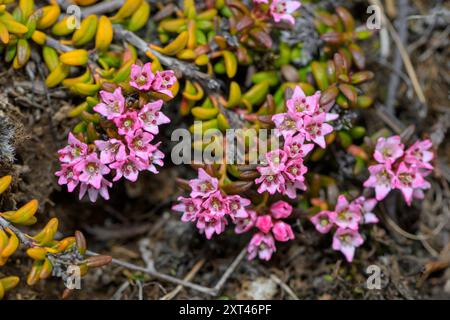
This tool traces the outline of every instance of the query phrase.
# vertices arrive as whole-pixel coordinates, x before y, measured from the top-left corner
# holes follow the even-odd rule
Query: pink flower
[[[276,250],[275,242],[271,234],[264,234],[260,232],[254,234],[247,248],[248,254],[248,260],[252,260],[258,255],[259,259],[267,261],[271,259],[272,255]]]
[[[198,215],[198,218],[196,226],[200,231],[200,232],[204,232],[207,239],[211,239],[214,233],[220,234],[224,231],[227,224],[227,220],[223,217],[214,215],[204,211]]]
[[[373,198],[371,199],[367,199],[363,196],[359,197],[353,201],[353,203],[359,206],[362,214],[363,218],[360,222],[367,224],[371,224],[372,223],[374,224],[379,222],[379,220],[373,212],[372,212],[378,202],[377,200]]]
[[[301,5],[302,4],[298,1],[278,0],[273,0],[271,5],[270,6],[270,12],[275,22],[279,22],[282,20],[284,20],[291,24],[295,24],[295,20],[293,16],[291,14],[298,9]]]
[[[274,174],[282,172],[285,168],[285,164],[287,160],[287,153],[280,149],[279,149],[272,151],[268,152],[265,156],[269,166]]]
[[[257,216],[256,212],[252,210],[247,210],[247,216],[245,217],[239,217],[234,219],[235,226],[234,230],[236,234],[240,234],[244,233],[248,231],[254,226],[256,222]]]
[[[69,192],[71,192],[75,189],[79,182],[79,172],[76,171],[73,165],[69,164],[62,164],[61,166],[61,170],[55,173],[55,175],[59,177],[58,182],[59,185],[62,185],[67,184],[67,188]]]
[[[75,169],[79,171],[80,173],[79,177],[79,181],[84,183],[89,186],[93,186],[97,190],[101,188],[101,186],[103,179],[103,175],[109,174],[110,170],[106,165],[102,164],[98,157],[96,153],[90,153],[86,158],[75,165]]]
[[[429,140],[425,140],[421,141],[417,141],[405,151],[405,162],[409,164],[414,165],[420,168],[433,169],[433,166],[429,162],[433,159],[434,155],[432,151],[428,151],[432,148],[432,142]]]
[[[281,114],[276,114],[272,116],[272,120],[274,123],[277,130],[275,132],[276,136],[281,136],[281,135],[286,138],[287,136],[291,136],[295,135],[298,131],[298,127],[297,123],[298,119],[295,118],[292,114],[288,113],[279,113]]]
[[[163,103],[161,99],[154,102],[148,103],[143,106],[138,115],[143,124],[143,128],[144,130],[154,134],[158,134],[159,130],[158,126],[162,124],[169,123],[171,120],[160,111]]]
[[[291,226],[281,221],[277,221],[273,226],[272,231],[274,236],[276,240],[282,242],[286,242],[295,238]]]
[[[364,241],[360,234],[355,230],[347,229],[343,229],[339,228],[334,234],[332,248],[337,251],[341,251],[346,258],[348,262],[352,262],[355,252],[355,248],[360,246]]]
[[[128,180],[134,182],[137,180],[140,171],[144,170],[147,166],[145,162],[133,155],[129,155],[125,160],[115,162],[110,164],[110,168],[114,169],[116,170],[116,174],[113,181],[117,181],[124,176]]]
[[[287,196],[291,199],[295,199],[297,196],[297,190],[305,190],[307,189],[305,184],[303,182],[299,181],[295,181],[295,182],[288,180],[286,180],[284,185],[282,187],[282,191],[281,189],[280,193]]]
[[[146,63],[143,67],[139,67],[141,66],[134,64],[131,66],[131,70],[130,79],[131,77],[130,86],[131,86],[139,90],[146,91],[150,90],[151,87],[155,79],[155,75],[153,73],[151,69],[151,63]]]
[[[146,169],[147,170],[155,174],[159,173],[155,165],[162,166],[164,165],[163,159],[164,159],[165,154],[158,149],[157,148],[160,143],[153,145],[154,149],[150,154],[148,158],[148,164],[149,164]]]
[[[176,81],[177,81],[173,71],[171,70],[168,70],[160,72],[158,71],[152,84],[152,88],[153,90],[164,94],[170,97],[174,97],[173,96],[172,92],[168,89],[172,88]]]
[[[301,157],[296,159],[290,160],[286,165],[286,167],[284,173],[285,177],[287,177],[291,182],[295,182],[297,181],[302,183],[302,187],[299,189],[303,189],[304,185],[303,186],[304,178],[304,174],[308,171],[307,167],[303,165],[303,161]]]
[[[280,174],[274,173],[270,167],[257,167],[257,169],[262,176],[255,180],[255,183],[261,184],[258,189],[259,194],[265,191],[269,192],[269,194],[273,194],[277,191],[281,193],[282,192],[285,181],[284,177]]]
[[[403,161],[398,167],[396,174],[394,178],[394,187],[402,192],[403,195],[407,204],[411,205],[414,189],[421,188],[427,183],[422,176],[418,171],[417,168],[412,167],[408,168],[406,164]]]
[[[336,216],[334,222],[337,226],[344,229],[347,228],[354,230],[358,230],[359,221],[361,220],[360,206],[354,203],[350,204],[345,197],[345,196],[341,195],[338,197],[338,201],[335,208]]]
[[[404,145],[401,142],[400,136],[393,136],[388,138],[381,137],[378,139],[374,154],[374,158],[380,163],[384,163],[388,162],[393,163],[396,159],[400,158],[403,154]]]
[[[428,181],[424,180],[424,184],[421,186],[415,189],[414,190],[413,194],[413,198],[420,199],[424,199],[425,194],[424,194],[423,190],[425,190],[431,188],[431,184]]]
[[[267,4],[269,0],[253,0],[253,2],[258,4],[261,3],[266,3]]]
[[[226,201],[228,202],[228,206],[229,214],[233,220],[239,218],[244,218],[248,217],[248,211],[244,208],[248,206],[252,203],[251,202],[250,200],[245,198],[238,195],[227,196]]]
[[[201,207],[202,202],[200,199],[192,198],[178,197],[177,201],[181,202],[177,204],[173,206],[172,205],[172,210],[177,211],[183,213],[181,220],[184,222],[193,221],[195,221],[200,210],[200,205]]]
[[[97,200],[99,193],[101,197],[102,197],[106,200],[109,200],[109,194],[108,190],[112,185],[112,183],[107,180],[103,178],[102,177],[101,182],[99,190],[91,185],[85,183],[81,183],[79,193],[79,197],[80,201],[83,198],[87,190],[89,198],[91,202],[95,202]]]
[[[68,136],[68,143],[70,144],[63,148],[58,151],[59,156],[59,160],[64,163],[74,164],[83,159],[87,155],[88,149],[88,145],[80,141],[70,132]]]
[[[291,205],[285,201],[279,200],[271,205],[270,210],[272,217],[276,219],[281,219],[289,217],[291,214],[293,209]]]
[[[317,231],[323,234],[328,233],[333,226],[334,221],[336,217],[336,213],[333,211],[322,211],[310,218],[310,220],[314,225]]]
[[[99,92],[102,100],[103,101],[92,108],[97,112],[104,116],[110,120],[120,116],[124,112],[125,104],[125,99],[122,94],[121,87],[119,87],[112,93],[103,90]]]
[[[198,172],[198,179],[194,179],[190,180],[189,184],[192,189],[191,193],[191,197],[195,198],[196,197],[202,197],[204,198],[209,196],[213,193],[218,190],[218,179],[214,178],[207,174],[205,170],[199,167]]]
[[[374,165],[368,168],[370,173],[370,177],[363,183],[364,187],[371,187],[375,188],[376,198],[377,202],[383,200],[392,189],[392,185],[394,177],[393,173],[392,173],[390,165],[388,163],[384,164]]]
[[[118,133],[121,135],[130,135],[132,136],[137,129],[141,128],[141,124],[138,120],[138,115],[136,111],[131,111],[133,112],[128,112],[113,120],[116,125],[118,128]]]
[[[314,144],[305,144],[304,141],[305,141],[304,136],[298,134],[294,136],[289,136],[285,137],[284,151],[287,153],[290,158],[295,158],[299,157],[303,158],[314,148]]]
[[[222,195],[220,191],[215,191],[209,195],[207,199],[203,202],[202,207],[206,210],[207,210],[212,214],[215,216],[220,216],[220,217],[224,216],[229,212],[228,205],[228,204],[225,199]]]
[[[122,141],[112,138],[107,141],[97,140],[94,142],[97,147],[100,151],[100,160],[103,164],[107,164],[111,163],[115,161],[121,161],[125,159],[127,155],[126,156],[125,146]]]
[[[306,96],[300,86],[296,86],[292,97],[286,101],[288,112],[301,118],[305,115],[314,115],[318,111],[319,107],[320,92],[316,92],[313,96]]]
[[[270,215],[265,215],[257,217],[256,223],[256,227],[261,231],[264,233],[269,233],[272,228],[273,225],[272,218]]]
[[[152,134],[145,132],[141,129],[137,129],[133,135],[129,135],[125,137],[127,142],[127,145],[130,150],[132,154],[147,161],[151,153],[157,148],[149,143],[154,139]]]
[[[317,144],[322,148],[326,148],[325,136],[333,131],[333,127],[325,122],[326,120],[326,113],[321,113],[313,116],[306,115],[303,119],[303,126],[300,131],[304,134],[306,140],[315,142]]]

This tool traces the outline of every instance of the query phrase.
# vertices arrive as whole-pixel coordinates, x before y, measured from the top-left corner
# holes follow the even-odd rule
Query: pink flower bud
[[[291,214],[293,209],[291,205],[288,203],[284,201],[280,200],[271,205],[270,210],[270,211],[272,215],[275,219],[281,219],[289,217]]]
[[[256,221],[256,227],[261,231],[264,233],[269,233],[272,228],[273,224],[272,219],[270,215],[265,215],[263,216],[259,216]]]
[[[292,229],[291,226],[281,221],[277,221],[274,225],[272,229],[273,234],[276,240],[281,242],[285,242],[294,239],[294,234]]]

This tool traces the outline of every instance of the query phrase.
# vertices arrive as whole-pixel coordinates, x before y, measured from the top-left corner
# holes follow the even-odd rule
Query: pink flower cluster
[[[300,86],[297,86],[294,90],[293,96],[286,101],[287,109],[286,113],[277,114],[272,117],[273,122],[275,123],[277,135],[282,135],[285,139],[289,136],[299,135],[309,142],[313,142],[317,144],[322,148],[326,148],[325,136],[333,131],[333,127],[329,124],[327,122],[337,119],[339,115],[324,112],[320,107],[319,102],[321,94],[322,93],[318,92],[311,96],[306,96]]]
[[[181,220],[184,222],[196,222],[196,227],[205,235],[207,239],[211,239],[214,234],[220,234],[224,231],[228,221],[226,217],[228,216],[238,224],[241,223],[241,226],[236,226],[237,233],[242,232],[248,227],[242,222],[249,218],[251,222],[252,216],[256,213],[246,210],[246,207],[250,205],[251,201],[238,195],[225,195],[218,189],[218,179],[210,176],[203,168],[198,169],[198,179],[192,179],[189,183],[191,190],[190,197],[178,197],[179,203],[172,207],[173,210],[183,213]]]
[[[433,168],[429,161],[433,160],[432,143],[430,140],[417,141],[406,150],[404,146],[401,142],[400,136],[394,136],[387,138],[379,137],[374,154],[374,159],[379,163],[369,167],[370,176],[363,186],[368,187],[375,188],[376,198],[379,201],[383,200],[391,190],[397,189],[401,191],[407,204],[410,206],[413,198],[423,199],[424,195],[423,190],[430,188],[430,184],[424,178],[430,174]]]
[[[257,171],[262,175],[254,181],[260,185],[258,189],[258,193],[268,192],[271,194],[280,193],[287,196],[292,199],[296,197],[296,190],[306,190],[306,186],[304,183],[304,176],[308,170],[304,163],[304,157],[314,148],[314,144],[304,142],[315,142],[324,149],[326,145],[324,136],[333,131],[333,127],[325,122],[335,120],[338,116],[334,114],[323,112],[319,107],[320,91],[312,96],[306,96],[300,87],[297,86],[291,99],[287,100],[287,113],[273,115],[272,119],[277,129],[276,134],[284,137],[284,144],[283,149],[279,149],[269,152],[265,156],[265,165],[257,167]]]
[[[269,9],[270,14],[275,22],[277,23],[283,20],[291,24],[295,24],[295,19],[291,14],[301,7],[301,1],[277,0],[272,0]],[[253,0],[254,3],[259,4],[269,4],[269,0]]]
[[[254,234],[248,246],[249,260],[254,259],[257,255],[260,259],[269,260],[276,250],[275,241],[285,242],[294,239],[294,235],[291,226],[280,220],[290,216],[292,212],[292,207],[287,203],[283,201],[279,201],[273,204],[270,208],[270,214],[262,215],[259,216],[255,211],[249,208],[251,201],[238,195],[225,195],[219,190],[218,179],[211,176],[203,169],[198,169],[198,178],[190,180],[189,185],[191,188],[190,197],[178,197],[178,203],[173,206],[172,210],[182,213],[182,222],[195,222],[200,233],[204,233],[207,239],[211,239],[214,234],[221,234],[228,223],[227,216],[231,219],[235,226],[234,230],[236,234],[240,234],[250,231],[254,226],[259,230]]]
[[[106,180],[104,176],[115,170],[113,181],[117,181],[123,177],[133,182],[137,180],[140,171],[147,170],[153,173],[159,173],[155,165],[163,166],[164,154],[158,149],[159,143],[151,144],[155,134],[159,133],[159,125],[171,122],[161,111],[163,100],[158,100],[144,104],[138,108],[127,106],[126,99],[123,95],[120,86],[112,93],[105,91],[100,92],[101,102],[92,108],[97,112],[116,125],[118,137],[106,140],[96,140],[93,145],[89,146],[70,133],[68,139],[69,145],[58,151],[62,169],[55,174],[59,177],[58,183],[62,185],[67,184],[68,191],[71,192],[80,184],[80,199],[84,196],[87,190],[91,202],[96,202],[99,193],[104,199],[109,199],[108,188],[112,186],[111,182]],[[151,90],[168,94],[167,87],[159,78],[172,77],[169,70],[156,75],[151,72],[150,62],[142,67],[133,64],[130,85],[145,92]],[[167,81],[172,84],[175,80],[171,78]]]
[[[131,78],[130,85],[138,90],[143,91],[152,91],[162,93],[171,97],[174,97],[170,90],[175,83],[176,79],[173,70],[158,71],[154,75],[151,69],[151,63],[146,63],[144,66],[132,65],[131,70]]]
[[[377,200],[360,197],[349,203],[344,195],[339,195],[334,211],[323,210],[309,219],[314,224],[317,231],[323,234],[327,233],[334,228],[336,229],[333,239],[332,248],[343,253],[349,263],[353,260],[356,247],[359,247],[364,241],[359,232],[359,226],[363,224],[378,223],[378,219],[372,211],[377,204]]]
[[[270,206],[270,214],[258,216],[254,221],[254,225],[258,230],[258,232],[254,234],[247,248],[248,254],[248,259],[252,260],[258,255],[259,259],[267,261],[271,259],[272,255],[276,250],[275,240],[281,242],[286,242],[295,238],[291,226],[281,220],[290,216],[292,212],[292,206],[283,201],[279,201]]]

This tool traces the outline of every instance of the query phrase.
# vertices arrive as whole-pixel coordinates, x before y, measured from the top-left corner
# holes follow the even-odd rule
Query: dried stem
[[[203,266],[205,262],[205,258],[196,263],[189,273],[185,276],[183,280],[187,281],[191,281]],[[170,300],[172,299],[182,290],[183,286],[179,285],[176,288],[161,298],[160,300]]]
[[[403,45],[407,42],[408,32],[407,20],[408,10],[408,0],[400,0],[398,4],[399,12],[398,22],[399,36],[400,41]],[[385,105],[388,112],[393,114],[395,109],[394,104],[398,92],[398,88],[400,84],[400,79],[399,74],[394,72],[391,75],[389,82],[388,92]],[[401,72],[402,68],[402,58],[399,51],[397,50],[394,55],[393,68]]]
[[[225,272],[214,287],[212,288],[200,285],[159,272],[151,268],[146,268],[127,262],[117,259],[112,259],[112,263],[123,267],[128,269],[145,273],[149,275],[158,279],[172,283],[204,293],[213,296],[217,296],[228,279],[235,270],[239,264],[243,259],[246,253],[245,247],[229,266]],[[87,251],[85,255],[91,256],[95,256],[100,254],[91,251]]]
[[[46,38],[46,45],[55,49],[58,51],[63,52],[69,52],[75,49],[71,47],[60,43],[59,41],[47,35]]]
[[[396,30],[384,12],[384,8],[382,4],[379,0],[369,0],[370,3],[377,6],[382,9],[382,22],[391,34],[394,41],[397,46],[401,56],[407,72],[411,80],[414,89],[419,100],[422,104],[426,104],[426,99],[423,91],[412,63],[407,51],[403,43],[402,42],[400,37]]]
[[[21,243],[28,247],[32,247],[34,246],[34,242],[24,233],[11,224],[11,223],[2,217],[0,217],[0,227],[4,229],[4,230],[8,229],[16,235],[19,239]]]
[[[125,1],[126,0],[113,0],[109,1],[103,1],[99,3],[89,7],[82,9],[82,16],[86,16],[94,14],[96,15],[108,13],[112,12],[122,7]],[[66,2],[68,1],[63,1]]]

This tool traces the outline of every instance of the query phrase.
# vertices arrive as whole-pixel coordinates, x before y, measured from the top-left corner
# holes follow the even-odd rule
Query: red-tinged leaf
[[[31,54],[31,52],[30,46],[27,40],[23,39],[19,39],[18,43],[17,44],[17,60],[20,66],[24,66],[29,59]]]
[[[357,94],[356,89],[354,86],[346,84],[340,84],[339,87],[339,89],[342,93],[349,101],[351,104],[352,105],[356,104],[357,100]]]
[[[338,76],[338,80],[341,82],[348,83],[350,82],[350,79],[348,75],[346,74],[341,74]]]
[[[294,66],[287,64],[289,65],[283,65],[281,69],[281,73],[284,78],[289,82],[295,82],[295,83],[300,81],[300,77],[298,72],[296,68]]]
[[[328,32],[321,35],[321,39],[326,42],[330,44],[336,45],[341,44],[344,42],[344,36],[342,33],[336,32]]]
[[[337,15],[333,15],[327,12],[320,12],[319,14],[319,18],[323,24],[324,22],[324,24],[329,27],[333,27],[336,23],[337,19]]]
[[[331,86],[324,91],[323,90],[320,100],[320,105],[323,109],[327,110],[334,105],[334,104],[339,93],[339,89],[335,86]]]
[[[311,63],[311,69],[315,80],[318,86],[322,91],[326,89],[329,85],[327,75],[326,67],[323,63],[315,61]]]
[[[348,99],[341,93],[339,93],[336,99],[336,103],[342,108],[344,109],[348,109],[350,107]]]
[[[240,1],[234,0],[227,0],[226,3],[228,7],[237,9],[238,10],[244,15],[249,15],[250,13],[249,9],[248,8],[245,4]]]
[[[348,146],[347,151],[349,153],[356,157],[358,157],[366,161],[368,161],[369,157],[365,151],[361,147],[351,144],[353,145]]]
[[[360,70],[365,68],[365,58],[364,54],[362,50],[358,45],[354,44],[350,44],[348,47],[351,53],[353,60],[358,68]]]
[[[195,53],[197,57],[201,55],[209,53],[211,49],[209,46],[210,45],[205,44],[205,45],[198,46],[194,49],[194,53]]]
[[[237,32],[241,32],[246,29],[254,25],[254,20],[248,16],[243,16],[236,24],[236,28]]]
[[[263,123],[269,124],[273,124],[272,117],[272,115],[260,115],[262,116],[258,116],[258,120]]]
[[[246,65],[250,63],[250,57],[249,57],[247,49],[244,47],[241,46],[237,48],[236,53],[237,58],[240,64]]]
[[[255,169],[259,166],[251,164],[253,165],[238,165],[238,170],[242,172],[248,171],[252,171],[257,170]]]
[[[227,194],[240,194],[249,190],[253,185],[253,181],[237,181],[225,185],[220,188]]]
[[[240,173],[240,179],[244,180],[253,181],[260,176],[260,173],[257,171],[247,171]]]
[[[342,56],[345,60],[346,61],[347,69],[350,70],[352,66],[352,56],[350,51],[345,47],[342,47],[338,49],[338,51]]]
[[[346,8],[339,6],[336,8],[336,12],[343,23],[346,31],[353,31],[355,28],[355,21],[353,17],[349,11]]]
[[[335,53],[333,59],[335,65],[336,71],[336,75],[338,76],[342,74],[347,74],[348,72],[348,65],[346,59],[339,53]]]
[[[66,290],[65,288],[61,297],[61,299],[66,300],[70,297],[73,292],[73,290],[71,289],[66,288]]]
[[[93,256],[88,258],[86,261],[87,266],[90,268],[95,268],[104,266],[109,264],[112,262],[112,258],[111,256],[101,255],[96,255],[98,256]]]
[[[327,63],[327,75],[330,82],[331,83],[335,83],[336,81],[336,70],[334,62],[331,60],[330,59]]]
[[[360,71],[362,72],[353,73],[355,74],[351,75],[351,80],[352,84],[359,84],[372,80],[374,77],[374,73],[370,71]]]
[[[271,48],[273,44],[272,39],[270,35],[264,31],[260,29],[254,29],[250,31],[250,33],[254,39],[258,41],[259,43],[263,45],[267,48]]]
[[[78,249],[78,251],[82,254],[84,254],[86,251],[87,246],[85,237],[84,236],[81,231],[76,231],[75,234],[76,241],[76,245]]]

